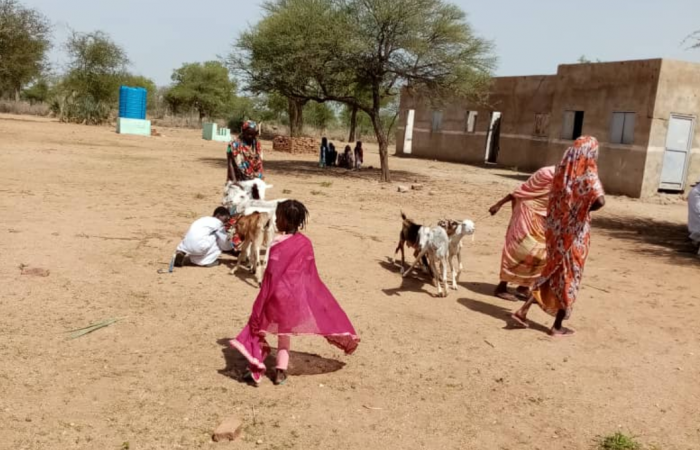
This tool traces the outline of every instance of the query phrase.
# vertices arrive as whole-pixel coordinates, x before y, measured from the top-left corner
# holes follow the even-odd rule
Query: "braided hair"
[[[300,229],[304,229],[308,220],[309,213],[306,207],[300,202],[296,200],[288,200],[278,204],[276,211],[276,215],[282,220],[281,224],[284,229],[279,229],[280,232],[291,234],[297,233]]]

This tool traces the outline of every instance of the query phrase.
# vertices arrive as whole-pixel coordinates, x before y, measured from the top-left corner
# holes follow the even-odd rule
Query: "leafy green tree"
[[[19,100],[20,93],[23,87],[40,75],[46,67],[46,56],[50,46],[50,34],[51,28],[48,19],[36,10],[25,7],[16,0],[0,0],[0,95],[13,95],[15,100]]]
[[[264,31],[266,39],[255,40],[243,54],[247,60],[246,82],[258,91],[274,90],[288,97],[324,102],[331,101],[340,102],[365,113],[370,119],[379,147],[383,181],[390,181],[388,158],[389,131],[382,117],[382,108],[389,101],[398,97],[402,86],[424,95],[434,101],[457,97],[476,96],[487,90],[490,76],[496,62],[490,42],[476,36],[467,21],[465,12],[445,0],[270,0],[265,3],[265,15],[257,28],[242,35],[239,42]]]
[[[230,78],[228,70],[225,65],[217,61],[210,61],[203,63],[195,63],[185,64],[172,74],[173,86],[166,95],[166,99],[174,113],[194,109],[198,111],[200,122],[206,117],[212,118],[220,114],[224,114],[233,102],[235,97],[236,87],[235,82]]]
[[[124,50],[105,33],[101,31],[97,31],[89,33],[72,32],[65,46],[69,58],[68,71],[57,89],[60,93],[55,105],[62,120],[80,123],[93,124],[100,124],[109,119],[110,112],[117,106],[119,87],[126,76],[126,67],[129,62]]]
[[[48,103],[50,96],[52,87],[47,79],[43,77],[41,77],[30,86],[24,89],[21,94],[21,99],[30,102],[31,104],[40,103]]]
[[[334,124],[336,120],[336,115],[332,108],[326,103],[309,102],[305,107],[303,112],[308,119],[308,122],[315,127],[321,130],[325,130]]]

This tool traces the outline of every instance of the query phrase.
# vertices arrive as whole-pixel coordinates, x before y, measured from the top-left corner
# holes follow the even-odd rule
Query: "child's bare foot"
[[[526,318],[520,315],[519,312],[516,312],[510,315],[511,319],[515,322],[518,327],[523,328],[529,328],[529,325]]]
[[[573,336],[576,332],[572,329],[568,329],[570,328],[563,327],[559,329],[552,327],[549,332],[550,336],[555,337],[568,337]]]
[[[274,380],[274,384],[277,385],[284,385],[287,379],[287,374],[285,370],[277,369],[276,371],[276,375]]]

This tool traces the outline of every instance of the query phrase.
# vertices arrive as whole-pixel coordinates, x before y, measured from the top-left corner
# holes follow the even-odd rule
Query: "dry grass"
[[[32,104],[22,101],[18,102],[6,100],[0,100],[0,113],[14,114],[19,115],[32,115],[45,117],[50,115],[51,111],[48,105],[44,103]]]

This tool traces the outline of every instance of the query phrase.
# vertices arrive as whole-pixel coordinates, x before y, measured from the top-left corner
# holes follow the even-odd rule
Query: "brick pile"
[[[315,138],[300,137],[294,138],[286,136],[276,136],[273,140],[273,150],[283,152],[294,154],[314,154],[318,152],[319,143]]]

